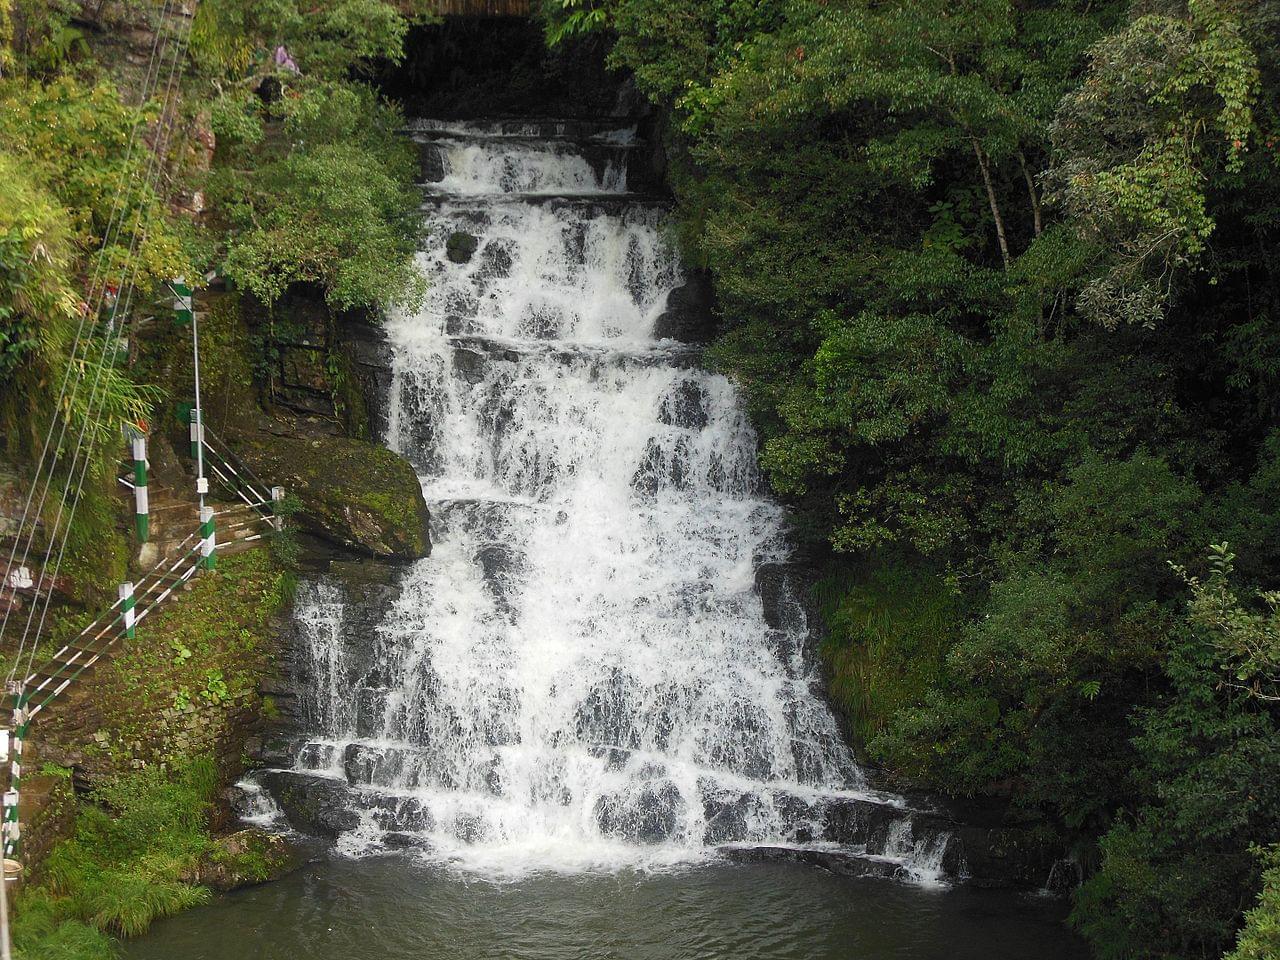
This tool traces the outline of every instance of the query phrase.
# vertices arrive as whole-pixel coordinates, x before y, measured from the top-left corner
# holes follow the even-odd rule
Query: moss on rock
[[[301,502],[294,518],[302,529],[356,553],[392,560],[414,560],[430,553],[429,514],[417,476],[408,461],[394,452],[366,442],[340,437],[305,438],[259,434],[242,439],[237,445],[240,456],[258,475],[283,486]]]
[[[188,882],[208,887],[220,893],[279,879],[300,866],[303,858],[298,849],[285,838],[257,828],[248,828],[213,840],[210,848],[202,854],[190,875],[183,878]]]

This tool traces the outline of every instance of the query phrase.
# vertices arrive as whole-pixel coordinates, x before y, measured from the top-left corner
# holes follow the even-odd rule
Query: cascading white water
[[[569,149],[549,149],[545,143],[492,140],[481,141],[447,138],[436,141],[442,150],[445,175],[438,185],[439,190],[449,193],[477,195],[512,193],[530,194],[583,193],[620,193],[626,190],[626,166],[615,158],[605,162],[598,172],[585,158]]]
[[[626,171],[607,182],[595,177],[568,139],[535,140],[547,125],[451,128],[446,192],[431,216],[431,242],[418,261],[432,285],[424,308],[389,322],[395,360],[388,443],[417,465],[433,515],[434,553],[406,573],[401,594],[381,625],[369,674],[353,683],[342,656],[341,603],[328,586],[303,598],[298,616],[312,646],[315,739],[300,752],[297,768],[346,777],[362,822],[342,840],[351,852],[406,835],[444,859],[482,871],[658,864],[694,860],[718,843],[806,843],[821,839],[826,805],[840,801],[885,806],[887,798],[870,794],[815,687],[803,650],[806,626],[796,603],[786,624],[770,626],[754,583],[759,566],[788,557],[782,513],[759,486],[754,434],[730,381],[691,366],[689,347],[653,336],[655,321],[682,277],[656,205],[563,197],[551,201],[512,196],[533,190],[622,191]],[[469,263],[455,263],[446,252],[456,231],[479,240]],[[909,834],[898,833],[886,855],[909,858]],[[595,137],[625,143],[629,135],[598,131]]]

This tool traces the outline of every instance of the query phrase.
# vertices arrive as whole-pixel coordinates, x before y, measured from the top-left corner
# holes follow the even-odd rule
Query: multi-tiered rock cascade
[[[292,770],[264,777],[311,826],[334,833],[352,853],[398,843],[475,870],[573,869],[688,862],[725,847],[828,851],[833,843],[883,872],[938,873],[948,842],[897,799],[870,790],[820,696],[803,608],[783,575],[789,556],[783,513],[764,491],[756,471],[757,440],[732,383],[698,367],[696,348],[661,335],[685,327],[668,313],[686,279],[669,238],[664,202],[626,192],[633,134],[602,123],[419,123],[430,239],[418,262],[431,287],[424,305],[388,321],[394,355],[387,442],[416,465],[433,517],[434,553],[407,570],[371,626],[355,614],[362,590],[326,580],[305,587],[296,615],[307,649],[307,739],[292,755]]]

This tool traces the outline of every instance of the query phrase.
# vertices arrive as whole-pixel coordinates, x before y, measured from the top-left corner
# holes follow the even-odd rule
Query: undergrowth
[[[938,679],[959,620],[956,596],[939,577],[901,565],[885,565],[869,568],[847,564],[833,566],[813,589],[826,626],[826,636],[819,650],[828,671],[830,694],[848,721],[859,744],[866,745],[898,709],[916,703]]]
[[[17,956],[30,960],[96,960],[115,957],[113,938],[138,936],[155,920],[208,901],[209,891],[183,882],[211,842],[206,823],[219,776],[213,759],[200,756],[166,771],[154,766],[118,778],[96,791],[93,802],[80,805],[74,835],[58,844],[47,859],[41,884],[21,892],[15,905],[13,936]]]

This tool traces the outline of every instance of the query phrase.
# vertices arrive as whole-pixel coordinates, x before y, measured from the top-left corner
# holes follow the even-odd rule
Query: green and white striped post
[[[135,513],[137,535],[140,543],[147,543],[149,536],[149,509],[146,443],[145,437],[136,437],[131,440],[134,465]]]
[[[176,321],[181,325],[191,324],[194,312],[193,299],[193,290],[186,283],[184,277],[178,277],[173,282],[172,287],[175,295],[174,306]]]
[[[277,532],[282,531],[284,519],[280,508],[285,497],[285,489],[281,486],[275,486],[271,488],[272,510],[272,525]]]
[[[201,523],[200,532],[202,538],[201,547],[201,567],[206,570],[212,570],[216,568],[216,537],[214,523],[214,512],[212,507],[202,507],[200,514]]]
[[[121,606],[124,629],[124,637],[129,640],[136,638],[135,585],[131,582],[120,583],[118,590]]]

